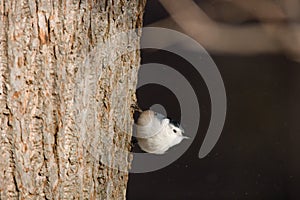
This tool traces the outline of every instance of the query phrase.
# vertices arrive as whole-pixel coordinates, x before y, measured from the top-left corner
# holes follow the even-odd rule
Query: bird
[[[161,114],[151,110],[145,110],[140,113],[136,125],[136,134],[137,142],[141,149],[147,153],[156,154],[164,154],[172,147],[180,143],[184,139],[188,139],[189,137],[183,135],[184,131],[182,127],[178,122],[167,117]]]

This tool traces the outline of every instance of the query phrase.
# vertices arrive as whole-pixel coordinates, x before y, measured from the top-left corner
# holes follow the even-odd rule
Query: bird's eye
[[[178,133],[177,132],[174,128],[173,131],[174,133]]]

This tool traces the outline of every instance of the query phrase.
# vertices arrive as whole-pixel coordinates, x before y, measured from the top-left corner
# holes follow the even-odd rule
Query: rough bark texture
[[[136,37],[110,37],[120,32],[136,28],[141,26],[145,0],[0,0],[0,116],[0,199],[125,199],[128,174],[130,139],[132,124],[132,111],[130,107],[135,100],[135,88],[140,58],[139,51],[133,50],[139,47],[139,31]]]

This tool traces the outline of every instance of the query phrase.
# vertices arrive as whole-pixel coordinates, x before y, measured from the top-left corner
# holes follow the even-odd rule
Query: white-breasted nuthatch
[[[182,135],[184,132],[183,128],[179,124],[179,123],[172,120],[159,113],[155,112],[151,110],[147,110],[142,112],[141,112],[136,125],[137,129],[136,130],[136,135],[138,143],[141,149],[148,153],[159,154],[163,154],[170,148],[180,143],[183,139],[187,139],[188,137]]]

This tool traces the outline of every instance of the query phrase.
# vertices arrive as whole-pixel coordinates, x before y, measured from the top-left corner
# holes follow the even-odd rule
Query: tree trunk
[[[137,37],[129,35],[119,38],[118,33],[141,27],[143,11],[145,0],[128,1],[124,0],[38,0],[0,0],[0,121],[1,125],[0,134],[0,199],[125,199],[128,174],[130,142],[133,121],[130,107],[135,101],[135,89],[140,57],[138,49],[140,32],[136,31]]]

